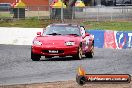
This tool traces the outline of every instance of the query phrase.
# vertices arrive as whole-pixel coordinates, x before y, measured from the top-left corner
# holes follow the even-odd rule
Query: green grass
[[[95,29],[108,30],[112,30],[125,31],[132,31],[132,22],[84,22],[80,24],[83,25],[87,28],[85,29]]]
[[[0,27],[17,27],[30,28],[37,28],[46,27],[49,23],[50,25],[50,21],[48,20],[42,21],[44,20],[39,20],[36,18],[30,18],[32,19],[28,19],[24,20],[25,19],[21,20],[16,20],[10,21],[12,20],[6,20],[0,21]]]
[[[13,14],[11,14],[8,12],[1,12],[0,14],[0,18],[8,18],[13,17]]]
[[[10,21],[6,20],[5,22],[1,22],[0,25],[2,27],[36,27],[40,26],[40,24],[38,20],[33,21],[35,20],[22,20]]]
[[[36,19],[38,18],[29,18],[31,19],[21,20],[12,20],[14,21],[8,20],[4,20],[0,21],[0,27],[20,27],[33,28],[37,28],[46,27],[48,25],[52,23],[53,22],[49,19],[41,20]],[[92,29],[107,30],[111,30],[126,31],[132,31],[132,22],[82,22],[81,25],[83,25],[87,28],[85,29]]]

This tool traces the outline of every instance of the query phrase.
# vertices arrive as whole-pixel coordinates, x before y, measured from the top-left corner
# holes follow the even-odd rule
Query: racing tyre
[[[83,47],[79,47],[78,50],[77,54],[72,57],[76,59],[78,60],[81,60],[82,58],[83,53],[82,48]]]
[[[86,57],[89,58],[93,58],[94,52],[94,46],[92,45],[91,51],[85,54]]]
[[[34,61],[39,61],[41,57],[41,55],[35,54],[32,52],[31,53],[31,59]]]
[[[93,53],[91,52],[87,53],[84,55],[88,58],[93,58]]]

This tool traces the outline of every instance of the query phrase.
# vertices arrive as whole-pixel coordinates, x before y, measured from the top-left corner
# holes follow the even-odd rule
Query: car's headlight
[[[75,44],[75,42],[65,42],[65,45],[70,46],[76,45]]]
[[[33,44],[36,45],[42,45],[42,42],[38,41],[34,41]]]

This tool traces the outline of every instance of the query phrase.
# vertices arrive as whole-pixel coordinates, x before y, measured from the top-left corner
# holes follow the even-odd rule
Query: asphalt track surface
[[[130,49],[117,50],[113,49],[101,49],[95,48],[95,54],[93,58],[94,59],[85,58],[85,56],[83,60],[74,60],[71,58],[60,58],[46,59],[46,61],[44,57],[40,58],[42,59],[41,61],[33,62],[30,58],[30,54],[31,46],[25,46],[7,45],[0,45],[0,85],[22,84],[26,83],[26,84],[30,83],[49,82],[60,81],[71,80],[75,80],[76,73],[77,71],[77,67],[81,65],[85,69],[87,73],[92,74],[92,73],[95,74],[99,73],[100,74],[112,74],[110,73],[117,74],[131,74],[132,76],[132,50]]]

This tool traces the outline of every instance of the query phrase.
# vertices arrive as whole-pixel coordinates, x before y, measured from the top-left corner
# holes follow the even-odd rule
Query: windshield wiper
[[[50,34],[46,34],[49,35],[62,35],[58,33],[52,33]]]
[[[77,34],[67,34],[69,35],[80,36]]]

